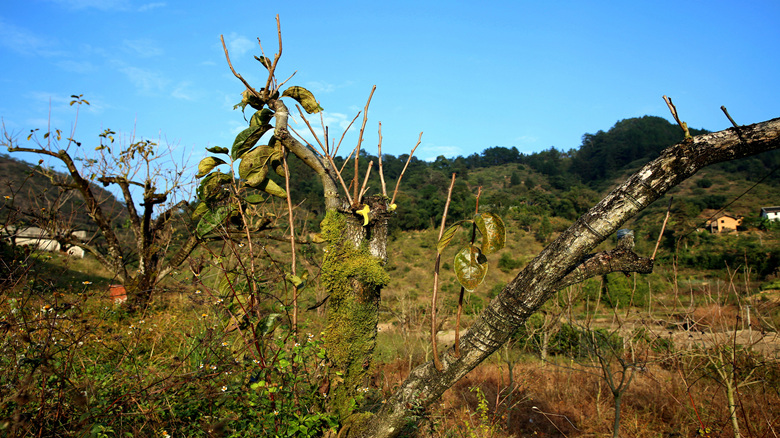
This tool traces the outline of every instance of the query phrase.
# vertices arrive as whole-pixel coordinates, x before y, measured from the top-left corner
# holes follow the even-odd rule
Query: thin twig
[[[248,90],[258,98],[262,99],[261,95],[257,91],[238,73],[237,73],[232,65],[229,55],[228,50],[225,43],[223,35],[219,35],[221,40],[223,48],[229,67],[234,75],[236,77],[245,85]],[[269,77],[272,76],[272,73],[269,73]]]
[[[438,250],[434,268],[434,285],[432,297],[431,314],[431,336],[432,348],[434,360],[434,364],[437,370],[441,371],[443,368],[439,358],[437,346],[437,339],[436,304],[439,286],[439,271],[441,254]],[[453,190],[455,182],[456,174],[453,172],[448,192],[441,223],[438,240],[441,240],[446,226],[446,220]]]
[[[279,15],[277,13],[276,17],[277,27],[278,36],[279,48],[278,52],[274,56],[274,61],[269,69],[269,75],[266,83],[265,90],[269,93],[269,97],[273,95],[277,91],[278,91],[278,87],[274,87],[274,93],[271,93],[269,90],[272,82],[275,76],[274,75],[278,62],[282,54],[282,35],[281,31]]]
[[[663,97],[675,120],[678,124],[683,130],[685,135],[685,139],[691,138],[688,127],[686,123],[681,121],[679,117],[675,106],[672,102],[671,98],[670,98],[665,95]]]
[[[359,202],[360,194],[358,185],[359,171],[359,157],[365,128],[367,121],[368,109],[373,95],[376,89],[376,85],[374,85],[369,96],[363,112],[363,119],[356,148],[355,147],[354,169],[353,182],[354,198]]]
[[[671,197],[669,203],[664,221],[663,220],[662,228],[659,235],[655,248],[650,260],[654,260],[662,239],[665,229],[670,214],[671,204],[672,206],[673,197]]]
[[[412,149],[401,173],[398,178],[390,204],[390,205],[394,204],[395,199],[400,186],[400,183],[417,147],[421,144],[421,138],[423,134],[421,131],[417,143]]]
[[[290,194],[290,175],[288,165],[286,158],[286,153],[282,153],[282,158],[285,175],[285,183],[287,194],[287,204],[290,232],[291,258],[291,275],[296,277],[296,249],[294,225],[294,220],[292,202]],[[293,304],[292,327],[293,336],[297,341],[298,325],[297,317],[298,315],[298,286],[293,282]]]
[[[374,164],[373,159],[371,162],[370,160],[364,180],[359,192],[359,195],[356,202],[360,204],[364,194],[367,190],[366,186],[371,172],[371,170]]]
[[[346,134],[351,127],[355,120],[360,116],[361,112],[358,112],[343,132],[341,137],[338,143],[335,147],[333,151],[332,155],[337,155],[339,149],[342,142],[343,141]]]
[[[382,193],[386,202],[387,196],[386,185],[383,173],[382,154],[382,143],[383,139],[382,134],[382,127],[381,122],[379,122],[378,133],[379,140],[378,143],[378,168],[380,180],[382,188]]]
[[[327,154],[327,149],[325,148],[313,129],[309,122],[304,115],[299,105],[296,104],[296,108],[297,108],[302,119],[305,123],[307,126],[322,150]],[[327,139],[326,142],[327,144]]]

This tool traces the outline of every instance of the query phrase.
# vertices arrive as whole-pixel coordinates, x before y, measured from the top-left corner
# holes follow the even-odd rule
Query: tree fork
[[[706,166],[780,148],[780,118],[768,121],[703,135],[688,139],[663,151],[659,157],[643,167],[591,209],[547,247],[503,289],[480,315],[463,338],[460,357],[456,359],[451,348],[442,358],[443,371],[437,371],[433,363],[429,362],[414,369],[406,380],[375,415],[364,418],[362,427],[352,427],[346,434],[351,437],[397,437],[414,412],[427,407],[455,383],[505,343],[519,326],[551,297],[567,275],[576,275],[578,281],[615,270],[608,259],[586,258],[586,254],[612,234],[626,221],[678,184]],[[582,266],[577,273],[573,272],[578,266]]]

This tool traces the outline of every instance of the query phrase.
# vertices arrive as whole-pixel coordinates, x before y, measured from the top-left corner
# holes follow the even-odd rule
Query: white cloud
[[[119,71],[126,75],[131,82],[141,91],[146,93],[163,91],[168,83],[168,80],[163,77],[160,73],[146,69],[132,66],[124,66],[119,68]]]
[[[56,55],[60,55],[63,53],[52,50],[52,45],[50,41],[35,34],[26,29],[7,22],[0,18],[0,45],[24,55],[42,55],[47,56]]]
[[[422,160],[432,162],[439,156],[444,156],[448,158],[456,157],[464,154],[461,148],[457,146],[442,146],[421,144],[415,155],[421,158]]]
[[[57,62],[57,66],[66,71],[82,74],[91,72],[95,70],[95,66],[88,61],[81,62],[73,60],[65,60]]]
[[[228,35],[226,39],[226,43],[231,55],[231,57],[244,55],[255,47],[255,43],[251,40],[243,36],[239,36],[236,32],[232,32],[232,33]]]
[[[71,9],[87,9],[92,8],[105,11],[114,10],[127,10],[129,5],[129,0],[50,0],[65,7]]]
[[[138,12],[144,12],[155,9],[167,6],[167,3],[163,2],[155,2],[151,3],[148,3],[143,5],[138,8]]]
[[[124,40],[123,44],[126,50],[130,51],[141,57],[150,57],[159,56],[164,53],[163,49],[154,41],[150,39],[137,39],[133,40]]]
[[[190,101],[195,100],[194,92],[190,90],[192,83],[189,81],[183,81],[176,86],[171,94],[172,97],[179,99],[186,100]]]

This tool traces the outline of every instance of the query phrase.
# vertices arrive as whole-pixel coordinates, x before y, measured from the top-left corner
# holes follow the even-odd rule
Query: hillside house
[[[736,231],[737,229],[742,223],[743,218],[724,213],[720,213],[712,218],[708,224],[709,232],[715,233],[719,233]]]
[[[83,258],[85,254],[84,250],[77,246],[71,246],[64,250],[61,244],[49,234],[46,230],[36,227],[10,227],[3,232],[3,238],[13,243],[18,246],[33,246],[40,250],[53,252],[58,251],[64,251],[69,255],[74,257]],[[87,231],[76,231],[72,233],[72,236],[84,242],[87,238]]]
[[[772,207],[761,207],[760,218],[765,219],[771,221],[780,221],[780,206],[776,206]]]

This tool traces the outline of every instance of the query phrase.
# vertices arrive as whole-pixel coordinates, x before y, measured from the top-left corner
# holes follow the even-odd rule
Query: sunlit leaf
[[[272,60],[266,57],[262,56],[255,56],[255,59],[259,61],[265,68],[270,70],[273,64]]]
[[[229,154],[229,150],[227,148],[218,146],[213,147],[205,149],[209,152],[214,153]]]
[[[322,111],[323,109],[317,102],[312,93],[303,87],[295,86],[291,86],[282,93],[282,96],[290,97],[294,99],[303,106],[304,109],[307,113],[312,114]]]
[[[196,178],[200,178],[206,175],[217,166],[222,164],[226,164],[226,162],[219,158],[209,156],[204,158],[199,162],[198,167],[198,173],[196,174]]]
[[[487,258],[477,246],[469,245],[457,253],[454,262],[454,269],[459,283],[467,290],[472,291],[484,281],[488,268]]]
[[[251,126],[239,133],[234,141],[231,151],[231,157],[235,160],[239,159],[256,144],[265,132],[266,132],[273,127],[270,125],[264,125],[260,126]]]
[[[196,227],[196,233],[199,238],[203,237],[223,223],[227,217],[228,218],[232,211],[232,207],[227,206],[223,206],[213,210],[205,212]]]
[[[249,204],[253,204],[253,205],[262,203],[265,199],[259,194],[252,194],[247,196],[243,199]]]
[[[505,246],[506,238],[506,231],[504,223],[500,217],[490,212],[483,212],[475,215],[474,220],[476,225],[482,236],[482,252],[485,254],[491,254],[501,249]]]
[[[228,193],[223,190],[223,186],[232,182],[232,178],[230,175],[217,171],[211,173],[204,178],[196,191],[198,198],[203,201],[214,201],[225,197]]]
[[[259,126],[268,125],[274,115],[274,111],[268,108],[265,108],[261,110],[254,113],[250,120],[250,126]]]
[[[251,186],[274,196],[282,198],[287,198],[287,192],[272,180],[266,178],[265,180],[256,186]]]
[[[200,202],[196,207],[193,212],[191,216],[192,221],[193,220],[197,220],[201,217],[207,212],[209,211],[209,208],[205,202]]]
[[[445,230],[442,236],[437,245],[437,249],[439,254],[443,253],[444,249],[448,246],[454,237],[461,225],[466,223],[470,223],[472,221],[466,221],[462,220],[457,222],[453,224]]]
[[[276,327],[276,322],[282,315],[278,313],[272,313],[263,317],[257,324],[256,329],[261,335],[267,335],[271,333]]]

